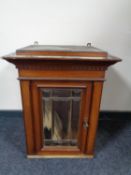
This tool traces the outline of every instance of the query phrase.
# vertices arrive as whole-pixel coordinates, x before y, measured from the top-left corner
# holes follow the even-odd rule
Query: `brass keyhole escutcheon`
[[[83,128],[87,129],[88,127],[88,123],[85,119],[83,122]]]

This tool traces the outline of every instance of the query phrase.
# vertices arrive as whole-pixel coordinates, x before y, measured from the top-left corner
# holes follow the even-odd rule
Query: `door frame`
[[[40,155],[78,155],[85,154],[86,152],[87,134],[88,128],[84,128],[83,126],[83,122],[87,122],[88,124],[90,113],[90,109],[92,90],[92,82],[88,81],[78,81],[74,80],[74,81],[57,80],[53,81],[54,80],[49,81],[47,80],[43,81],[37,80],[31,82],[31,90],[32,112],[34,136],[34,140],[35,154]],[[82,89],[81,109],[80,114],[79,129],[78,140],[79,146],[78,148],[74,147],[71,147],[63,149],[63,145],[61,148],[57,149],[53,147],[44,148],[43,145],[43,126],[42,111],[41,106],[42,108],[41,101],[41,88],[78,88]]]

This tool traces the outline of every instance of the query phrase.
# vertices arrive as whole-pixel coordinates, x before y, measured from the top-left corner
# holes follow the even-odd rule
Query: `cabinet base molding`
[[[94,158],[94,155],[75,155],[77,156],[73,155],[54,155],[56,156],[50,155],[45,155],[47,156],[43,155],[41,156],[39,155],[27,155],[27,158],[30,159],[38,158],[41,159],[48,159],[52,158],[50,159],[55,158],[74,158],[72,159],[77,158],[86,158],[90,159]]]

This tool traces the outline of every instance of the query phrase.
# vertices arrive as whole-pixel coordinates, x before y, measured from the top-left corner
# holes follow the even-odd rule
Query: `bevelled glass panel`
[[[44,142],[44,146],[77,146],[78,144],[78,132],[80,113],[81,92],[81,89],[75,88],[69,89],[71,88],[43,88],[42,91],[42,101],[43,121]]]

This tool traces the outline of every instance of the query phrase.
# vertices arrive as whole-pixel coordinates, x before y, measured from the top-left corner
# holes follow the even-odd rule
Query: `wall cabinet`
[[[16,53],[3,57],[8,61],[16,65],[18,69],[21,89],[23,108],[24,121],[27,147],[27,155],[29,158],[34,157],[93,157],[94,153],[94,147],[98,121],[101,97],[102,93],[103,83],[105,79],[105,72],[108,67],[109,66],[121,60],[110,56],[105,52],[93,47],[89,44],[88,46],[55,46],[33,45],[20,49],[16,50]]]

